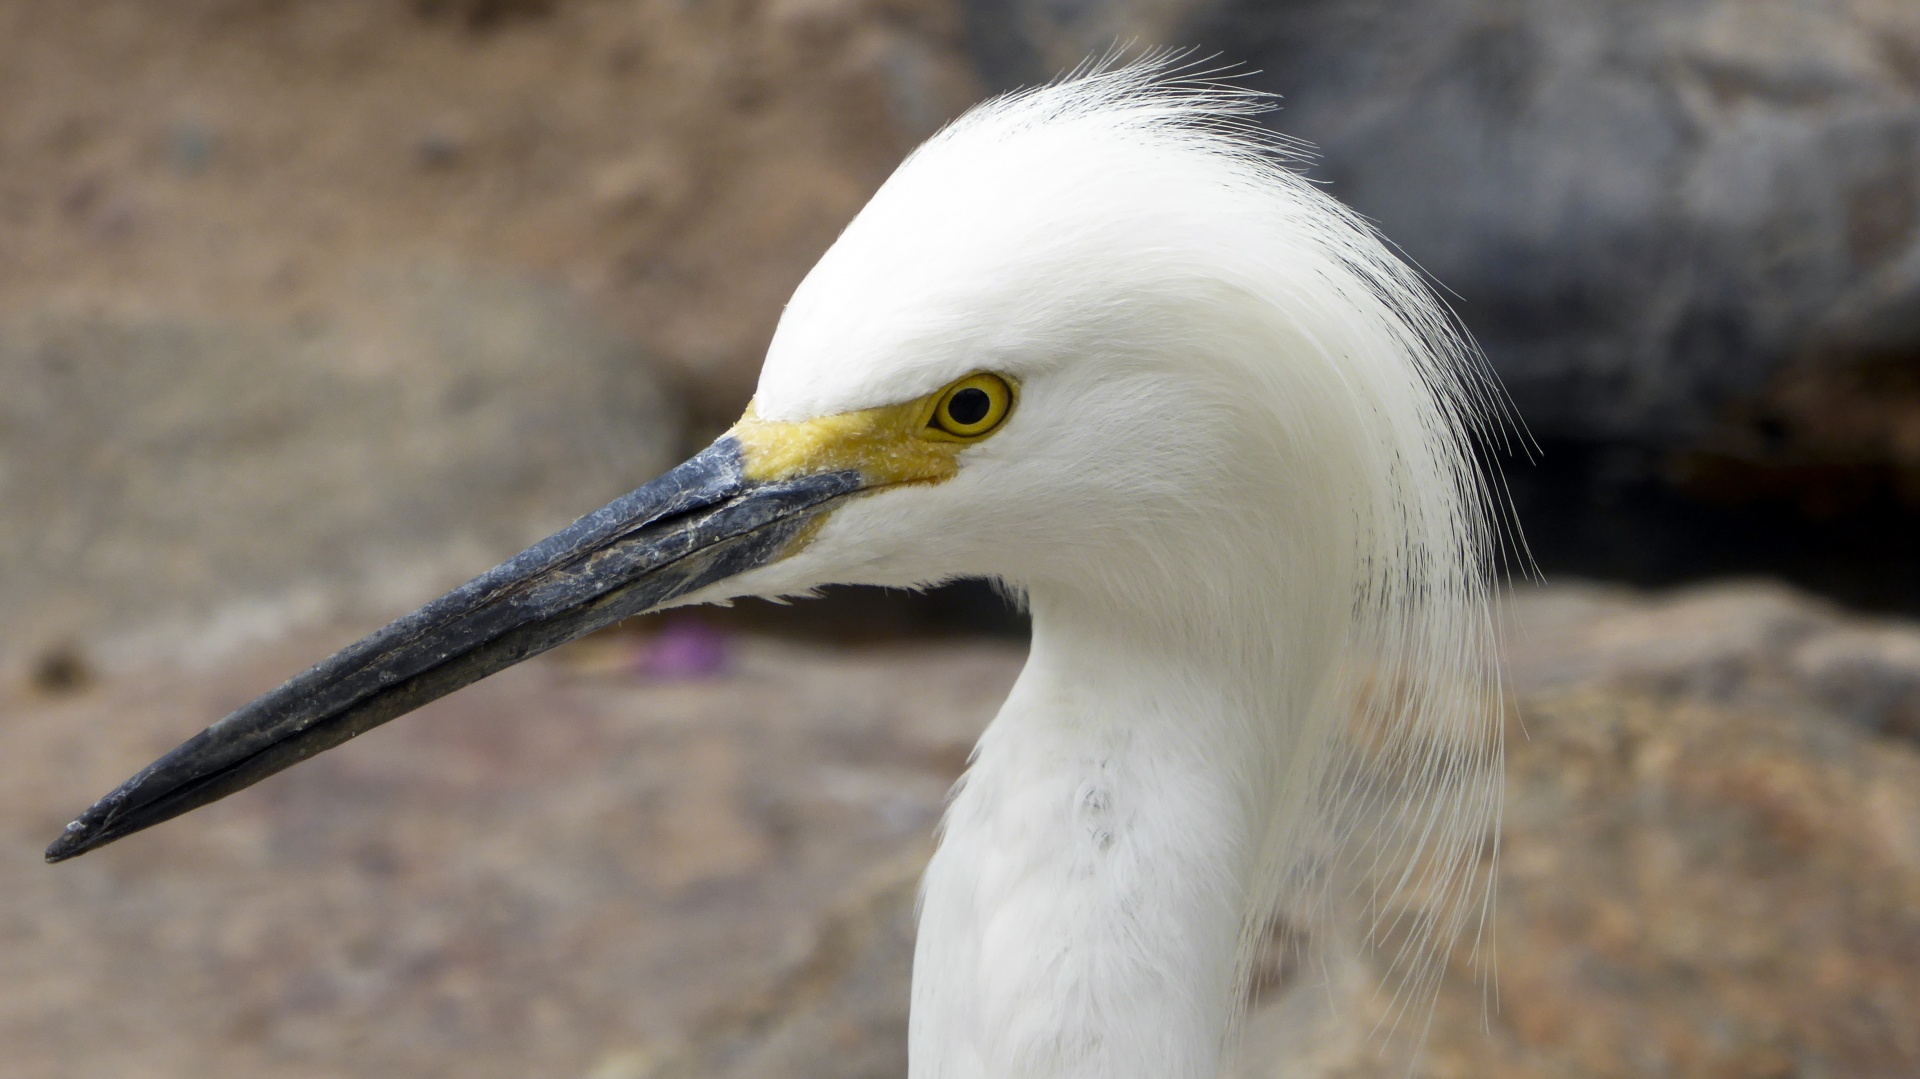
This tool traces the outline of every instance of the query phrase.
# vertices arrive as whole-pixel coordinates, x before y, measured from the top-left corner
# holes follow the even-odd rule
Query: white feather
[[[1284,146],[1248,123],[1268,103],[1154,63],[1092,72],[976,108],[902,164],[796,292],[771,347],[755,402],[761,417],[786,421],[911,399],[975,370],[1003,372],[1020,385],[1019,405],[1002,431],[966,453],[953,481],[886,492],[838,510],[805,553],[728,585],[729,593],[794,591],[829,580],[912,586],[960,575],[990,576],[1027,598],[1035,622],[1031,659],[956,792],[925,884],[914,978],[910,1073],[913,1079],[1212,1079],[1223,1065],[1253,956],[1271,918],[1356,913],[1389,950],[1408,1004],[1425,1000],[1462,925],[1481,915],[1501,792],[1499,697],[1488,592],[1498,510],[1476,463],[1475,439],[1499,422],[1502,399],[1477,353],[1427,287],[1354,215],[1283,165]]]

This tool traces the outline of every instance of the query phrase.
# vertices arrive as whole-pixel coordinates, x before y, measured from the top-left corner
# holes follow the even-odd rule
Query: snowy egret
[[[1033,614],[1031,657],[954,793],[924,882],[911,998],[910,1075],[917,1079],[1210,1079],[1220,1071],[1268,919],[1359,903],[1416,991],[1483,903],[1486,847],[1502,787],[1488,579],[1502,513],[1477,464],[1477,447],[1502,410],[1496,386],[1441,304],[1359,219],[1284,166],[1285,147],[1253,126],[1259,96],[1182,75],[1163,62],[1096,70],[976,108],[903,162],[801,284],[779,322],[753,400],[737,426],[689,461],[218,721],[87,810],[47,851],[57,862],[212,801],[509,665],[615,621],[664,606],[805,593],[829,582],[911,587],[967,575],[1001,581]]]

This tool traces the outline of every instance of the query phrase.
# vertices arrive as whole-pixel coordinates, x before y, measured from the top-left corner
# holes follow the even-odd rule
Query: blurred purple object
[[[631,667],[636,675],[662,680],[677,680],[718,676],[725,671],[730,659],[730,642],[727,635],[698,621],[688,620],[671,623],[637,650]]]

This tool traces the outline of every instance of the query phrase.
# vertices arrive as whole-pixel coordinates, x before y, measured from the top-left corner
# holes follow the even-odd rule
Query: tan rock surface
[[[365,0],[289,3],[254,0],[106,1],[77,7],[0,1],[0,206],[6,207],[9,257],[0,267],[0,311],[57,302],[182,313],[307,314],[345,305],[369,268],[431,259],[549,276],[601,302],[603,312],[704,391],[730,420],[744,400],[780,306],[804,272],[905,151],[977,96],[961,50],[957,8],[937,0],[789,0],[688,5],[675,0]]]
[[[38,848],[73,807],[311,653],[293,645],[217,676],[105,685],[62,700],[10,701],[1,731],[0,1056],[20,1076],[558,1075],[621,1079],[878,1079],[901,1074],[914,876],[944,789],[1020,663],[1016,647],[954,641],[840,650],[744,639],[730,675],[714,682],[643,683],[619,673],[634,639],[611,637],[515,670],[219,806],[57,869],[36,865]],[[1735,585],[1652,596],[1605,589],[1554,588],[1517,597],[1508,661],[1518,700],[1496,922],[1497,990],[1475,978],[1477,956],[1457,950],[1416,1058],[1417,1011],[1389,1039],[1377,960],[1327,931],[1290,964],[1250,1021],[1243,1077],[1913,1076],[1920,1066],[1920,749],[1887,727],[1920,628],[1864,622],[1769,585]]]
[[[17,680],[58,662],[119,669],[218,654],[307,627],[425,600],[664,470],[680,459],[685,420],[638,347],[562,288],[523,276],[424,265],[369,274],[349,303],[299,326],[268,318],[224,320],[203,315],[51,312],[0,318],[0,538],[0,679]]]

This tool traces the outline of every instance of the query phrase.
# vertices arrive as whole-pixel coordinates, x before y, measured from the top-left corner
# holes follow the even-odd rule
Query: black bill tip
[[[46,862],[50,864],[62,862],[92,849],[100,840],[90,838],[86,824],[81,820],[75,820],[67,825],[63,834],[47,847],[44,854]]]

